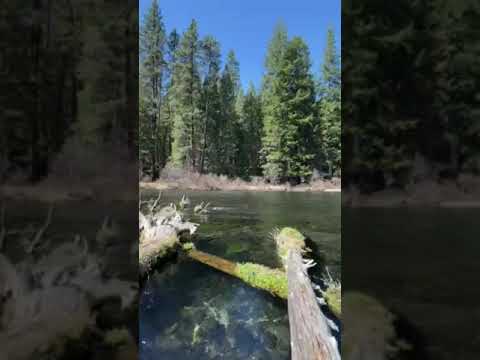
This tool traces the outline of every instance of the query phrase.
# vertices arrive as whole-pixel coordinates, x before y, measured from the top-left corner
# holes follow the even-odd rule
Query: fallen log
[[[291,342],[292,360],[327,360],[340,359],[336,341],[331,333],[326,320],[318,304],[303,262],[302,256],[299,251],[290,250],[287,261],[288,295],[288,308]]]
[[[160,199],[160,195],[153,203],[145,213],[139,212],[139,230],[140,234],[139,243],[139,268],[142,279],[160,259],[164,258],[169,254],[175,252],[180,243],[180,238],[185,234],[192,235],[196,230],[198,225],[184,220],[181,212],[177,211],[176,205],[172,204],[168,206],[158,209]]]
[[[288,291],[288,308],[292,355],[292,360],[335,360],[340,359],[337,343],[329,328],[326,318],[320,308],[306,269],[315,265],[312,260],[304,261],[302,254],[308,251],[305,244],[305,237],[298,230],[291,228],[284,228],[274,236],[276,241],[278,253],[287,271]]]
[[[336,340],[331,332],[325,316],[322,312],[319,305],[307,272],[308,268],[314,265],[312,260],[305,262],[301,254],[307,251],[305,244],[305,237],[294,228],[285,228],[275,236],[278,252],[286,269],[286,273],[278,269],[272,269],[258,264],[248,263],[238,264],[213,255],[196,250],[193,244],[189,243],[184,245],[187,255],[193,259],[244,281],[253,287],[265,290],[274,295],[288,300],[288,309],[290,328],[292,360],[339,360],[340,356]],[[341,310],[338,304],[337,313]]]
[[[226,260],[217,256],[206,253],[187,246],[186,253],[191,258],[218,270],[242,280],[253,287],[267,291],[271,294],[280,298],[287,299],[288,294],[287,283],[287,279],[284,272],[278,269],[273,269],[259,264],[251,263],[237,263]]]

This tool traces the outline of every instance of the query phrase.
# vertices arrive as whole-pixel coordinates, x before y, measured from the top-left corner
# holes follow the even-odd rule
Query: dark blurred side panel
[[[0,322],[0,359],[135,359],[137,351],[138,257],[138,150],[138,1],[86,0],[31,0],[3,2],[0,11]]]
[[[344,359],[477,359],[480,352],[480,333],[477,326],[480,320],[479,289],[476,284],[480,271],[480,229],[478,225],[480,206],[480,3],[476,1],[422,1],[406,0],[391,2],[372,0],[359,2],[344,0],[342,6],[342,207],[343,354]]]

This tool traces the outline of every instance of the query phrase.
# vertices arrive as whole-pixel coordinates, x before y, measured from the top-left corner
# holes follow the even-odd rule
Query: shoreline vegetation
[[[161,191],[168,190],[214,191],[250,191],[254,192],[259,191],[273,191],[310,192],[341,192],[341,178],[323,179],[318,179],[307,183],[296,185],[290,185],[289,183],[273,184],[260,177],[256,177],[251,181],[247,181],[239,178],[231,179],[226,176],[206,174],[188,173],[181,177],[167,178],[161,178],[155,181],[144,180],[139,183],[140,189],[148,189]]]

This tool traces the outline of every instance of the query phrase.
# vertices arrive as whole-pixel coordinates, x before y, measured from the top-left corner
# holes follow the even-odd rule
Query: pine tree
[[[275,182],[279,180],[284,171],[282,167],[281,141],[279,117],[280,117],[279,110],[281,103],[280,99],[274,91],[274,83],[277,79],[281,64],[282,58],[288,43],[288,37],[286,28],[283,24],[279,24],[275,29],[273,37],[270,43],[265,63],[266,71],[263,79],[262,90],[263,125],[262,150],[262,157],[264,176]]]
[[[212,36],[208,36],[202,40],[202,62],[204,69],[204,76],[202,90],[202,108],[203,118],[202,141],[202,148],[200,166],[200,172],[217,172],[221,158],[219,136],[220,130],[219,128],[221,120],[221,105],[219,89],[221,60],[220,44]]]
[[[141,65],[140,69],[141,87],[144,104],[144,117],[139,120],[150,122],[150,137],[146,142],[142,142],[144,147],[141,153],[148,152],[150,157],[150,171],[153,179],[158,178],[160,169],[165,165],[167,159],[167,155],[161,145],[163,139],[167,130],[162,120],[162,103],[164,96],[164,82],[166,67],[165,58],[165,31],[161,14],[157,0],[154,0],[145,18],[140,34],[140,57]]]
[[[237,165],[238,161],[238,144],[236,136],[238,133],[238,116],[236,109],[237,97],[240,91],[239,72],[239,65],[237,60],[233,51],[228,52],[227,60],[222,75],[220,83],[221,105],[221,130],[219,138],[221,142],[221,152],[223,161],[220,167],[220,172],[231,176],[238,175]]]
[[[250,83],[247,92],[243,98],[240,115],[243,141],[240,147],[240,161],[241,177],[248,178],[251,176],[260,176],[261,174],[260,157],[259,156],[262,144],[261,141],[263,125],[262,106],[261,97],[258,95],[253,83]]]
[[[199,71],[200,51],[200,47],[198,35],[197,22],[193,20],[188,29],[183,35],[177,50],[172,92],[174,99],[174,119],[172,153],[172,160],[174,164],[179,167],[184,167],[197,172],[199,166],[199,130],[202,119],[201,108],[201,84]]]
[[[319,86],[319,100],[318,104],[319,126],[316,132],[317,148],[320,149],[319,160],[325,163],[327,167],[329,175],[332,176],[335,171],[340,171],[341,149],[341,77],[339,59],[336,48],[333,29],[329,29],[327,33],[327,44],[325,50],[322,68],[322,77]]]
[[[295,37],[288,44],[280,63],[280,70],[273,84],[274,93],[280,100],[278,111],[279,116],[277,120],[280,125],[280,132],[282,148],[280,149],[282,166],[284,170],[283,177],[295,184],[306,179],[312,175],[315,146],[314,138],[315,112],[315,87],[313,76],[310,71],[311,63],[308,47],[300,37]]]
[[[164,118],[165,128],[166,126],[165,136],[162,144],[168,160],[171,160],[172,146],[172,132],[174,121],[174,99],[173,92],[174,76],[173,76],[176,63],[176,53],[180,40],[180,36],[175,29],[170,32],[167,43],[166,64],[167,70],[166,78],[167,76],[166,84],[165,97],[162,110]]]

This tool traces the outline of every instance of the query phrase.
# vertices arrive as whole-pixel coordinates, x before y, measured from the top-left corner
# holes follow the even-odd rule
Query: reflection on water
[[[275,299],[268,294],[249,287],[238,280],[210,269],[201,264],[184,259],[175,264],[169,264],[159,273],[153,274],[146,282],[142,292],[140,311],[140,351],[142,359],[286,359],[290,358],[287,302]],[[191,220],[202,223],[196,242],[197,248],[235,261],[252,261],[270,266],[279,266],[273,241],[268,234],[274,227],[293,226],[298,228],[312,239],[317,247],[317,255],[335,276],[340,277],[340,194],[210,192],[200,193],[187,193],[194,204],[205,200],[211,203],[211,213],[202,218],[191,215]],[[181,197],[180,193],[164,193],[164,202],[176,201]]]

